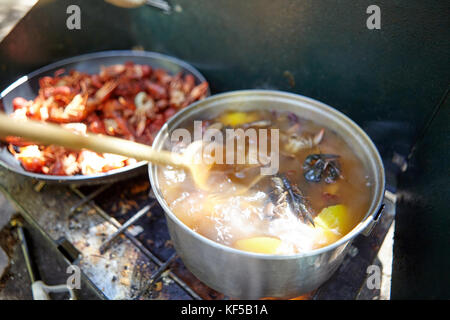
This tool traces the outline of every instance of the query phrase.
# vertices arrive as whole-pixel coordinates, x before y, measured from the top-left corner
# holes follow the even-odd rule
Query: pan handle
[[[53,286],[45,284],[43,281],[39,280],[32,283],[32,286],[31,284],[33,299],[36,300],[52,300],[48,293],[59,293],[68,292],[70,297],[69,299],[71,300],[75,300],[77,299],[74,291],[68,286],[64,284],[58,285],[53,285]]]
[[[160,9],[161,10],[165,13],[171,13],[171,8],[170,4],[166,1],[162,0],[146,0],[146,5],[156,8]]]
[[[141,7],[139,6],[145,5],[162,10],[165,13],[170,13],[171,11],[171,7],[170,5],[167,1],[163,0],[106,0],[104,1],[120,7],[125,8],[132,8]]]
[[[363,235],[367,237],[370,236],[372,231],[379,220],[383,212],[385,205],[383,202],[377,212],[368,218],[371,219],[371,220],[366,228],[362,232]]]

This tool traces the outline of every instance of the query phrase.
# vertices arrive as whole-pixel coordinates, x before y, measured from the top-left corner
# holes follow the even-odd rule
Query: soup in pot
[[[326,246],[336,241],[352,230],[363,218],[370,206],[371,183],[365,166],[345,140],[337,133],[310,120],[303,119],[292,113],[261,110],[246,112],[230,111],[202,121],[201,125],[203,136],[211,128],[217,134],[223,134],[223,140],[213,139],[213,148],[208,149],[207,155],[216,159],[209,172],[208,191],[197,187],[189,172],[168,166],[158,169],[158,180],[163,197],[174,214],[186,225],[194,231],[214,241],[237,249],[256,253],[286,255],[306,252]],[[269,155],[278,157],[276,170],[270,174],[263,174],[261,169],[268,166]],[[239,146],[238,135],[229,135],[239,129],[246,133],[253,131],[258,134],[246,134]],[[182,141],[174,144],[172,149],[182,152],[189,144]],[[231,151],[235,152],[234,162],[229,162],[226,158]],[[229,145],[229,138],[236,143]],[[246,161],[238,162],[239,156]]]

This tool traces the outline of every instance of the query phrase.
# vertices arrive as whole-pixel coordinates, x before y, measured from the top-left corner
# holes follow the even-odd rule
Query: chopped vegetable
[[[317,225],[325,229],[336,231],[342,236],[343,235],[350,231],[352,227],[349,213],[346,206],[340,204],[338,205],[330,206],[323,209],[319,214],[314,220]]]
[[[236,127],[250,122],[258,120],[257,116],[252,113],[240,112],[230,112],[232,113],[227,113],[223,115],[220,117],[220,121],[223,125],[228,126]]]
[[[336,183],[328,184],[326,184],[323,188],[324,192],[328,193],[332,195],[336,195],[337,194],[339,189],[339,185],[337,181]]]
[[[340,233],[335,230],[327,228],[325,225],[318,225],[317,220],[316,222],[316,228],[317,232],[316,237],[314,241],[315,244],[315,248],[318,248],[326,246],[333,243],[341,238],[342,236]]]
[[[234,245],[234,248],[241,250],[255,253],[272,254],[276,254],[278,248],[282,243],[280,239],[269,237],[252,237],[254,238],[243,239],[236,241]]]

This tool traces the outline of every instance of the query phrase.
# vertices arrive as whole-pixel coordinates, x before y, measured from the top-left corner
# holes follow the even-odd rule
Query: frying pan
[[[193,75],[197,84],[206,81],[203,75],[192,66],[185,62],[178,59],[154,52],[135,51],[127,50],[122,50],[118,51],[106,51],[86,54],[62,60],[43,67],[27,75],[22,77],[13,83],[0,94],[0,109],[7,113],[13,112],[12,100],[16,97],[22,97],[28,100],[34,99],[38,95],[39,85],[39,79],[45,76],[52,76],[56,70],[63,68],[67,71],[73,69],[82,72],[93,74],[99,72],[101,66],[120,64],[131,61],[137,64],[144,64],[149,65],[153,68],[162,68],[172,75],[180,72]],[[16,173],[49,183],[63,183],[77,185],[97,184],[114,182],[134,176],[145,171],[147,167],[146,162],[142,161],[138,163],[104,173],[92,175],[56,176],[35,173],[24,170],[20,163],[8,150],[5,144],[0,144],[0,165]],[[206,96],[210,95],[209,88]]]

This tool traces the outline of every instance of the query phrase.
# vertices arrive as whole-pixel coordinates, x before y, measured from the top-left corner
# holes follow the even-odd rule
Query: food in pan
[[[79,134],[92,133],[114,136],[146,144],[151,145],[156,134],[166,120],[178,111],[193,102],[204,98],[208,90],[208,82],[196,84],[193,76],[189,74],[184,75],[180,73],[172,76],[162,69],[153,69],[149,66],[128,62],[124,64],[103,66],[98,74],[89,74],[72,70],[67,73],[63,69],[56,71],[53,77],[48,76],[40,79],[39,95],[32,101],[17,96],[13,101],[14,112],[10,115],[16,118],[37,120],[57,123]],[[53,145],[43,146],[15,137],[7,137],[8,149],[21,163],[26,171],[51,175],[87,175],[101,173],[120,168],[136,162],[136,160],[112,154],[100,154],[87,150],[75,151]]]
[[[302,253],[326,246],[336,241],[353,229],[367,211],[370,203],[371,185],[365,166],[352,149],[339,134],[310,120],[300,118],[293,113],[260,110],[245,112],[230,111],[203,121],[203,130],[210,128],[225,132],[229,129],[268,129],[267,140],[270,140],[270,129],[279,129],[279,171],[272,175],[261,175],[261,163],[251,164],[247,162],[243,164],[214,164],[209,175],[210,190],[202,190],[195,185],[191,176],[182,170],[170,167],[162,167],[158,172],[158,182],[164,199],[172,211],[183,223],[194,231],[214,241],[237,249],[255,253],[285,255]],[[259,135],[255,140],[249,134],[244,151],[247,160],[252,145],[260,145],[262,141]],[[177,140],[172,147],[183,151],[187,146]],[[222,146],[226,149],[226,142],[222,141]]]

